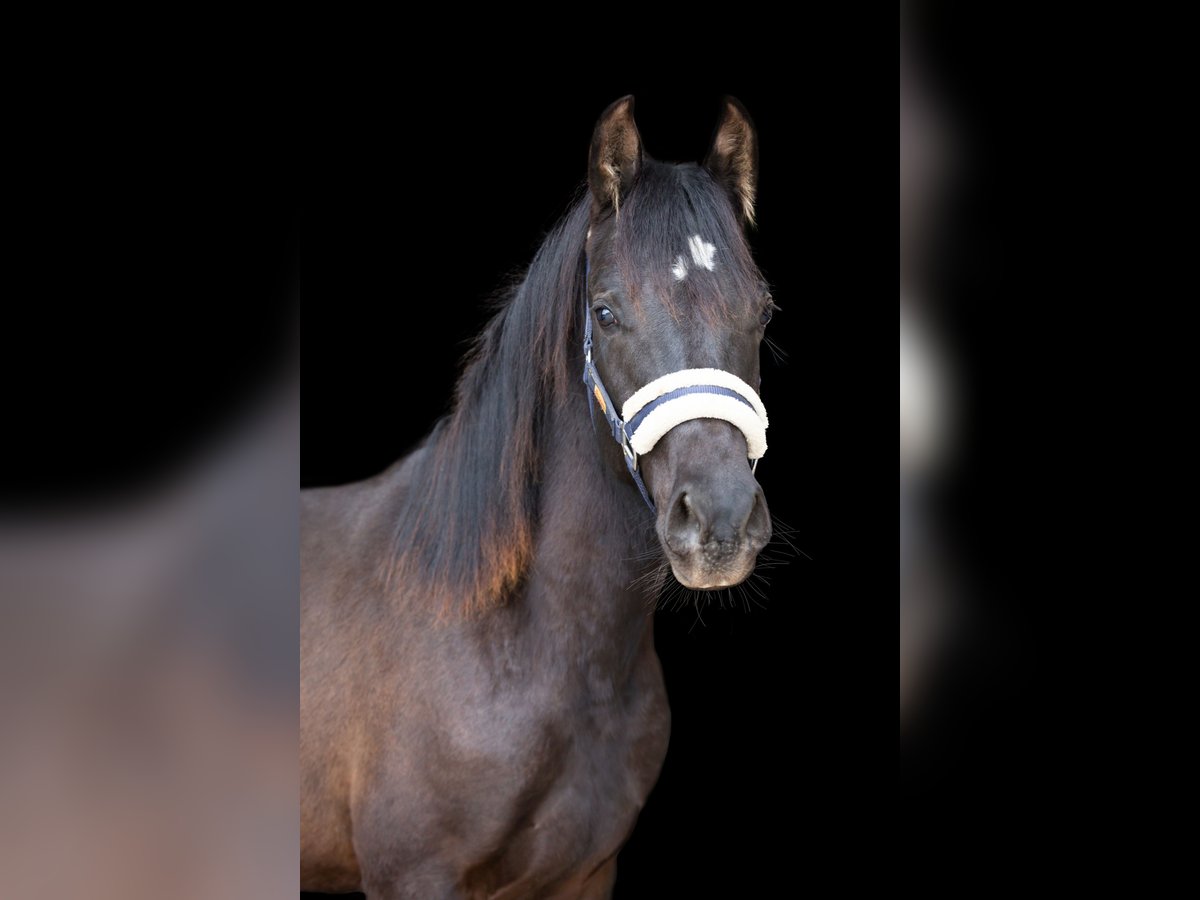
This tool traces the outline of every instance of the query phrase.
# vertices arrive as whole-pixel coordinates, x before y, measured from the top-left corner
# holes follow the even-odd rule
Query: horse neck
[[[607,683],[633,663],[639,649],[652,648],[653,594],[647,576],[661,563],[653,518],[626,472],[616,444],[603,441],[605,422],[598,421],[599,438],[589,419],[586,398],[582,391],[551,415],[543,458],[543,476],[540,494],[540,525],[532,573],[524,600],[530,612],[527,622],[589,672]]]

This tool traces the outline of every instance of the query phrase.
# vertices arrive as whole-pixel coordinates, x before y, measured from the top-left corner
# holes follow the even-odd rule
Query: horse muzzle
[[[758,554],[771,538],[771,524],[765,496],[746,461],[746,445],[741,433],[723,421],[697,420],[680,424],[664,437],[656,453],[646,458],[652,485],[671,485],[667,491],[654,491],[659,499],[657,530],[676,578],[686,587],[702,590],[717,590],[743,582],[753,570]]]

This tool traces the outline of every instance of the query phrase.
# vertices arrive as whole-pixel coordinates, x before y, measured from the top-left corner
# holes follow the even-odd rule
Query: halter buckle
[[[637,471],[638,463],[638,455],[634,452],[622,426],[621,431],[622,437],[621,446],[627,460],[627,464],[632,471]]]

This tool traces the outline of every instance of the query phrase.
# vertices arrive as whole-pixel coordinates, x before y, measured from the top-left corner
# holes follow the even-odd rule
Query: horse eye
[[[773,316],[773,307],[769,305],[762,311],[760,318],[760,324],[764,327],[770,322]]]
[[[597,320],[602,327],[607,327],[613,325],[616,321],[615,316],[607,306],[598,307],[595,312]]]

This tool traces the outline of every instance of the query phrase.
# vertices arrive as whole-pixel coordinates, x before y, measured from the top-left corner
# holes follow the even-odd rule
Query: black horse
[[[632,114],[632,97],[611,105],[598,122],[590,152],[589,189],[545,240],[522,282],[485,331],[459,383],[454,410],[416,451],[368,482],[302,494],[302,885],[307,891],[365,891],[374,898],[608,897],[618,856],[660,771],[667,748],[670,716],[652,633],[656,574],[668,565],[683,586],[710,591],[739,583],[750,574],[771,530],[765,499],[748,462],[764,452],[766,417],[758,398],[759,348],[773,305],[742,233],[754,213],[757,137],[741,104],[729,99],[705,164],[667,165],[646,157]]]

